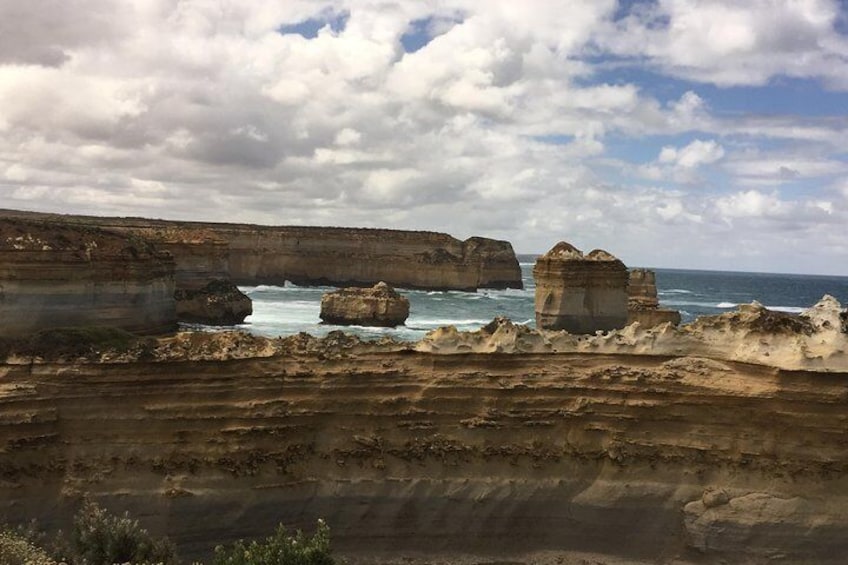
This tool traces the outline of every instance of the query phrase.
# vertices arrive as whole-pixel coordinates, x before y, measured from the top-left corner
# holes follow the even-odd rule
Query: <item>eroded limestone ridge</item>
[[[577,334],[593,333],[598,330],[610,330],[623,327],[627,324],[628,308],[628,270],[622,262],[605,250],[594,250],[585,255],[578,249],[566,242],[560,242],[537,260],[533,270],[536,287],[535,296],[536,325],[541,329],[564,330]]]
[[[384,281],[395,287],[441,290],[475,290],[479,288],[522,288],[522,280],[517,258],[509,242],[477,237],[461,241],[444,233],[358,228],[277,226],[170,221],[135,218],[69,216],[0,210],[0,217],[23,217],[101,227],[108,230],[135,234],[172,253],[176,262],[176,281],[179,288],[200,288],[213,279],[228,279],[243,285],[272,284],[281,285],[286,281],[301,285],[368,286]]]
[[[142,334],[166,333],[177,328],[174,300],[174,262],[170,255],[159,251],[142,238],[112,233],[93,227],[54,224],[42,221],[0,218],[0,336],[14,336],[52,328],[73,326],[118,328]]]

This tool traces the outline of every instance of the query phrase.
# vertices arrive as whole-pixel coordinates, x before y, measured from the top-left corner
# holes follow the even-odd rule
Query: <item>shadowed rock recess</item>
[[[365,342],[336,331],[321,340],[304,334],[273,340],[237,333],[183,333],[125,351],[93,351],[83,356],[34,358],[11,352],[0,370],[0,516],[17,523],[37,517],[47,527],[63,527],[85,493],[111,508],[130,511],[155,533],[169,533],[186,558],[203,557],[215,543],[268,533],[277,522],[307,528],[322,516],[332,527],[334,547],[352,563],[394,562],[469,563],[492,562],[561,563],[584,551],[627,562],[787,562],[842,563],[848,547],[848,342],[837,301],[828,296],[801,317],[770,311],[757,304],[681,327],[629,328],[591,337],[533,330],[500,318],[476,332],[437,329],[419,343]]]
[[[134,234],[171,253],[175,259],[177,288],[196,289],[215,279],[228,279],[239,285],[282,284],[287,281],[300,285],[369,286],[383,281],[395,287],[441,290],[475,290],[479,288],[522,288],[521,271],[510,242],[474,237],[461,241],[442,233],[377,229],[284,226],[276,227],[252,225],[169,221],[134,218],[118,218],[45,214],[0,209],[0,217],[22,217],[100,227],[111,231]]]

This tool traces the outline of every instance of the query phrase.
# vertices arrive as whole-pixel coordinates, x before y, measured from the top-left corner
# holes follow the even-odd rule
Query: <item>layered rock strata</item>
[[[707,320],[689,330],[666,327],[667,333],[681,332],[679,346],[704,341],[700,352],[650,355],[619,331],[607,336],[578,337],[558,332],[537,332],[499,320],[475,334],[451,334],[454,345],[486,344],[487,349],[424,350],[423,343],[363,342],[335,331],[323,340],[303,334],[273,341],[237,333],[180,335],[160,341],[153,352],[104,354],[88,358],[40,360],[11,357],[0,369],[0,516],[17,523],[37,517],[44,526],[63,527],[84,493],[117,510],[128,510],[156,533],[169,533],[186,558],[203,557],[213,545],[269,532],[277,522],[306,528],[322,516],[330,525],[336,550],[354,563],[374,563],[380,554],[395,562],[570,562],[572,552],[610,553],[591,562],[787,562],[841,563],[848,548],[848,452],[845,448],[846,338],[839,325],[839,305],[826,300],[803,318],[745,310]],[[740,349],[760,340],[784,344],[829,342],[831,353],[797,371],[719,358],[733,351],[715,346],[736,336]],[[535,338],[564,337],[595,346],[601,353],[539,353],[519,345]],[[775,351],[760,351],[759,362],[782,359]],[[434,332],[430,345],[447,343],[445,332]]]
[[[403,325],[409,315],[410,304],[408,299],[397,292],[383,281],[370,288],[349,287],[326,293],[322,296],[320,312],[320,318],[324,323],[340,325],[354,325],[392,327]]]
[[[249,297],[240,291],[232,282],[224,280],[213,280],[203,287],[198,289],[179,289],[175,290],[176,310],[178,319],[184,322],[223,326],[240,324],[244,322],[247,316],[252,315],[252,302]]]
[[[0,213],[0,217],[35,217],[98,226],[111,230],[132,233],[143,237],[173,254],[177,265],[177,282],[179,288],[197,288],[212,279],[226,278],[243,285],[272,284],[281,285],[286,281],[301,285],[368,286],[384,281],[395,287],[443,290],[475,290],[479,288],[522,288],[521,272],[514,251],[508,242],[476,237],[461,241],[442,233],[377,229],[314,227],[275,227],[240,224],[220,224],[139,219],[49,215],[5,210]]]
[[[650,327],[656,326],[664,323],[679,324],[681,320],[680,313],[674,310],[660,308],[657,292],[655,271],[647,269],[632,269],[629,274],[628,297],[628,324],[636,322],[643,326]]]
[[[170,255],[157,251],[148,243],[138,238],[129,238],[95,228],[22,220],[0,218],[0,337],[18,336],[46,329],[75,326],[119,328],[142,334],[166,333],[177,328],[174,298],[174,263]]]
[[[536,286],[535,295],[536,325],[541,329],[564,330],[577,334],[585,334],[625,327],[628,317],[628,270],[621,261],[603,250],[595,250],[586,255],[566,242],[560,242],[544,255],[537,259],[533,272]]]

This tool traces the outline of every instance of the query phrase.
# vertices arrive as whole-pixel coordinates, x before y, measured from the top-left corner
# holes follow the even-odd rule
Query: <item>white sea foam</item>
[[[659,289],[658,294],[662,295],[669,294],[692,294],[692,291],[684,289],[678,289],[674,288],[672,289],[668,289],[660,290]]]
[[[717,304],[714,306],[717,308],[729,309],[727,308],[734,308],[738,306],[738,304],[737,303],[727,302],[721,302]]]

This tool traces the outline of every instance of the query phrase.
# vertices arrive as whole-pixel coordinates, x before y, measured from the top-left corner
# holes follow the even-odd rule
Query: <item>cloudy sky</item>
[[[562,239],[585,249],[606,248],[632,265],[848,275],[848,10],[837,0],[660,0],[656,1],[566,0],[355,0],[328,2],[317,0],[0,0],[0,207],[59,212],[277,224],[368,226],[445,231],[459,237],[481,235],[510,240],[518,252],[543,252]]]

